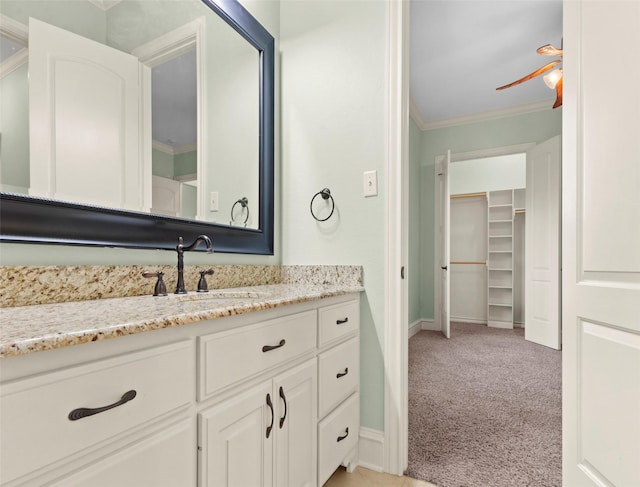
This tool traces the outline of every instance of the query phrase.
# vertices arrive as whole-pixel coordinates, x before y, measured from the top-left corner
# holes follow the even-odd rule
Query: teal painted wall
[[[281,3],[282,119],[283,264],[354,264],[363,266],[365,291],[361,306],[361,425],[379,430],[384,429],[384,372],[382,351],[384,343],[384,250],[385,197],[387,190],[385,170],[385,78],[386,5],[383,0],[359,1],[307,0]],[[325,187],[330,188],[336,204],[335,214],[328,221],[321,223],[314,220],[309,212],[309,203],[313,195]],[[379,193],[376,197],[363,198],[363,171],[377,170]],[[324,210],[322,199],[317,206],[318,213]]]
[[[408,262],[407,269],[408,289],[409,293],[408,300],[408,321],[409,325],[422,318],[421,301],[421,286],[420,281],[421,277],[420,266],[420,241],[421,207],[420,202],[421,192],[420,188],[421,184],[420,178],[421,166],[421,133],[416,123],[410,118],[409,127],[409,222]]]
[[[23,192],[27,191],[30,179],[29,168],[29,116],[27,74],[29,65],[25,64],[0,80],[0,132],[2,139],[0,145],[1,172],[0,177],[3,186],[8,185],[25,188]],[[6,190],[11,191],[7,186]]]
[[[176,154],[174,157],[174,177],[182,176],[197,173],[197,154],[196,150],[191,152]]]
[[[163,151],[155,149],[152,149],[152,174],[158,176],[170,179],[173,179],[174,175],[174,156]]]
[[[459,153],[529,143],[539,143],[561,133],[562,109],[550,110],[508,117],[482,122],[425,131],[421,133],[421,203],[420,207],[421,237],[421,313],[423,319],[434,319],[434,260],[435,158],[439,155],[444,155],[449,148],[454,153]]]

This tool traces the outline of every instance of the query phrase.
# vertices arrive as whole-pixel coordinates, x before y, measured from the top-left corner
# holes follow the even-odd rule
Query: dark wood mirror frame
[[[236,0],[201,0],[258,50],[260,79],[259,144],[259,228],[255,230],[143,213],[104,208],[0,192],[0,241],[11,242],[174,250],[181,235],[186,242],[193,241],[199,234],[206,234],[212,239],[215,252],[273,255],[274,249],[274,39],[264,27]]]

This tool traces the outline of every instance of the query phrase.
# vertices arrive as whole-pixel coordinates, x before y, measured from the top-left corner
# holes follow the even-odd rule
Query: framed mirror
[[[0,238],[4,241],[174,250],[179,236],[188,241],[203,233],[212,238],[215,252],[274,254],[274,40],[264,27],[235,0],[57,0],[49,1],[6,0],[0,9],[0,31],[18,45],[10,45],[14,53],[20,52],[20,35],[11,35],[11,22],[28,26],[28,148],[16,151],[10,124],[4,122],[0,142]],[[112,68],[96,63],[112,57],[124,53],[125,61],[116,60],[117,67],[131,58],[138,91],[132,99],[117,98],[123,91],[120,72],[111,97],[109,81]],[[99,17],[100,32],[67,32],[72,19],[52,9],[72,6],[86,31],[90,22],[79,6]],[[104,124],[113,119],[121,122],[129,110],[136,125],[112,128]],[[58,42],[73,42],[73,48],[64,43],[60,54],[46,51]],[[93,89],[85,92],[79,81],[86,73]],[[88,49],[109,49],[86,55],[82,44],[89,37]],[[0,66],[0,89],[5,91],[4,62]],[[79,67],[69,61],[84,57],[90,61]],[[102,37],[109,46],[98,46],[95,37]],[[40,18],[28,11],[27,5],[35,8]],[[27,160],[26,169],[18,163]],[[62,19],[57,26],[52,19]],[[38,56],[45,60],[38,66]]]

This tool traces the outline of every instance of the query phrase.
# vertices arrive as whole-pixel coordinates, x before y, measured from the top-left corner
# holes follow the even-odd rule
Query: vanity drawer
[[[188,404],[193,400],[195,381],[195,360],[192,340],[125,355],[81,366],[71,367],[29,378],[3,384],[0,399],[0,418],[3,444],[12,446],[0,450],[0,483],[4,483],[68,457],[131,430],[175,409]],[[127,391],[136,391],[135,397],[127,402],[99,413],[74,420],[69,418],[71,412],[81,408],[100,408],[118,402]]]
[[[319,313],[319,348],[333,341],[349,334],[359,329],[359,304],[358,300],[331,306],[320,308]]]
[[[359,339],[356,337],[319,355],[319,416],[322,417],[353,392],[357,390],[359,382]]]
[[[360,421],[359,416],[359,395],[355,393],[318,424],[318,445],[319,459],[318,470],[319,480],[318,485],[323,485],[345,458],[349,452],[358,443]]]
[[[315,350],[316,334],[316,311],[312,310],[267,321],[245,328],[199,337],[199,384],[198,399],[202,400],[209,397],[221,389],[237,383],[303,354]]]

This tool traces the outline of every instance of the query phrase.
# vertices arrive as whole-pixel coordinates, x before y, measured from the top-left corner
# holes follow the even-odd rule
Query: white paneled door
[[[151,204],[151,171],[150,150],[144,150],[143,144],[151,144],[150,140],[143,141],[142,121],[152,108],[139,100],[144,85],[149,79],[147,67],[142,65],[136,57],[86,38],[31,18],[29,22],[29,98],[30,120],[30,194],[44,197],[132,210],[149,211]]]
[[[640,486],[640,89],[640,2],[577,0],[564,3],[563,203],[563,484],[568,487],[594,486],[627,487]],[[604,70],[603,59],[614,71]]]
[[[560,239],[561,197],[560,189],[561,167],[561,138],[557,136],[532,148],[527,151],[526,171],[525,274],[525,339],[559,350],[561,346],[561,332],[560,255],[561,243]]]
[[[440,191],[440,213],[439,217],[440,245],[440,271],[441,275],[440,284],[440,320],[441,330],[445,337],[450,338],[450,281],[449,277],[450,259],[450,201],[449,170],[451,154],[448,150],[446,157],[440,162],[440,166],[438,171]]]

